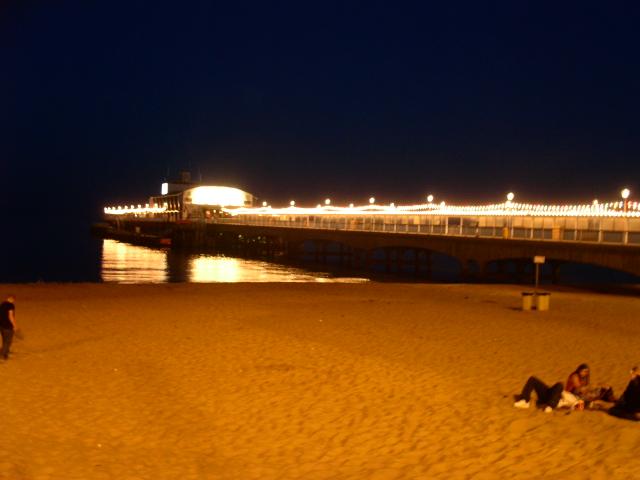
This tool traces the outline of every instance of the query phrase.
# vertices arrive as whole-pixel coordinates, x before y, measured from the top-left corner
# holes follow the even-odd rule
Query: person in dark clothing
[[[613,407],[609,409],[608,413],[614,416],[635,421],[640,421],[640,368],[634,366],[631,370],[631,379],[623,394]]]
[[[13,295],[9,295],[0,305],[0,333],[2,337],[2,347],[1,354],[4,359],[7,360],[9,356],[11,344],[13,339],[14,333],[17,329],[17,326],[15,318],[15,298]]]
[[[550,387],[536,377],[532,376],[531,375],[525,384],[521,393],[514,404],[515,407],[520,408],[529,408],[531,396],[531,392],[535,391],[538,399],[537,404],[541,406],[545,404],[545,411],[548,412],[557,407],[562,397],[563,385],[560,381]]]

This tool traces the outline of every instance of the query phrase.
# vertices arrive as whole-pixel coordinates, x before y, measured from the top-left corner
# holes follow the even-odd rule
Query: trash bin
[[[532,292],[522,292],[522,310],[524,311],[531,310],[533,305],[533,299],[534,293]]]
[[[547,292],[537,293],[536,306],[538,311],[545,311],[549,310],[550,304],[550,293]]]

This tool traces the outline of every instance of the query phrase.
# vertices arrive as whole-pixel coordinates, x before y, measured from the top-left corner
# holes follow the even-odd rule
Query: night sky
[[[623,185],[639,191],[640,157],[640,8],[636,2],[341,2],[75,1],[6,1],[0,2],[0,115],[1,207],[24,234],[34,230],[34,212],[44,224],[83,228],[99,218],[103,204],[144,202],[166,177],[186,168],[206,183],[237,186],[277,205],[295,199],[301,204],[314,204],[329,196],[337,203],[365,203],[372,194],[382,202],[417,203],[429,193],[450,203],[503,201],[505,193],[513,189],[520,201],[616,200]]]

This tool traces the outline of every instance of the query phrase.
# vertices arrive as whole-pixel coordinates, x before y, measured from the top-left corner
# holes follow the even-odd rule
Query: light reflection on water
[[[127,283],[163,283],[168,281],[167,252],[144,247],[135,246],[108,239],[104,239],[102,247],[101,278],[104,282]]]
[[[295,282],[352,283],[367,282],[365,278],[336,278],[322,272],[311,272],[299,268],[262,261],[207,254],[180,254],[167,249],[155,249],[119,242],[115,240],[105,239],[102,246],[101,278],[103,282],[120,283],[155,283],[178,282],[207,283],[223,282],[227,283],[244,282]]]

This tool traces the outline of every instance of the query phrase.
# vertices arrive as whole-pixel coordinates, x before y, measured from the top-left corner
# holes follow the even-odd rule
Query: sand
[[[3,412],[0,416],[0,479],[347,479],[640,478],[640,425],[593,411],[544,413],[513,408],[513,396],[531,373],[549,382],[562,381],[581,361],[590,363],[593,383],[608,381],[619,394],[627,383],[629,367],[639,361],[640,298],[580,292],[553,292],[550,312],[519,312],[520,288],[507,286],[391,284],[372,284],[48,285],[1,286],[2,294],[17,293],[17,319],[26,337],[15,342],[13,358],[0,364]]]

